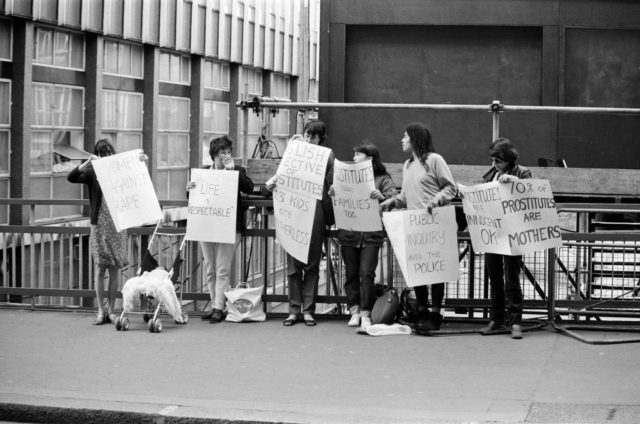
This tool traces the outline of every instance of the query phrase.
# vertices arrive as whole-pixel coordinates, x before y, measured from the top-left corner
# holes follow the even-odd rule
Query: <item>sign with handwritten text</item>
[[[322,199],[325,173],[328,162],[331,153],[331,149],[297,140],[293,140],[288,143],[287,148],[282,158],[277,171],[277,186],[287,189],[291,192],[306,196],[310,196],[316,199]]]
[[[132,227],[155,222],[162,218],[162,211],[145,163],[139,159],[142,151],[138,149],[94,160],[92,164],[105,200],[117,231],[121,231]]]
[[[493,182],[467,187],[459,184],[459,189],[463,199],[463,206],[474,251],[507,255],[521,255],[561,246],[562,238],[555,202],[548,180],[524,179],[505,182]]]
[[[235,242],[239,172],[232,170],[191,169],[191,181],[195,181],[196,187],[190,190],[187,211],[186,239],[208,242],[229,243]]]
[[[337,228],[355,231],[382,231],[382,224],[379,212],[379,204],[378,200],[370,198],[371,193],[375,188],[373,169],[370,160],[352,164],[334,160],[334,167],[333,185],[334,191],[333,206]]]
[[[307,263],[316,206],[318,202],[316,199],[306,195],[302,195],[280,186],[278,186],[273,194],[273,201],[275,221],[276,239],[287,252],[292,256],[303,263]]]
[[[383,213],[383,221],[393,248],[408,287],[433,284],[457,280],[459,276],[458,245],[457,240],[457,226],[455,216],[455,210],[453,206],[434,208],[432,213],[422,210],[408,210]]]

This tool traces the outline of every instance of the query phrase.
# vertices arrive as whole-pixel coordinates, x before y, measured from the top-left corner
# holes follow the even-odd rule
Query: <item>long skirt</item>
[[[90,242],[90,250],[93,256],[95,262],[99,265],[114,266],[122,268],[128,264],[126,241],[127,243],[126,230],[118,233],[103,198],[99,205],[99,213],[97,225],[91,225]]]

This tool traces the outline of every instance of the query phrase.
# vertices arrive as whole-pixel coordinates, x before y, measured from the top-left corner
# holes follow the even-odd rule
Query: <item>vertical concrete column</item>
[[[198,168],[202,162],[202,151],[203,129],[204,125],[203,120],[202,104],[204,96],[204,89],[203,74],[204,60],[202,56],[196,55],[191,55],[191,63],[190,122],[190,129],[189,164],[191,168]]]
[[[157,167],[157,159],[155,154],[157,133],[158,129],[158,106],[159,84],[159,50],[156,46],[144,45],[144,85],[143,92],[144,96],[143,105],[143,150],[149,157],[149,173],[153,181],[155,176]]]
[[[92,153],[94,149],[95,142],[101,138],[102,132],[103,102],[102,90],[103,86],[104,54],[104,49],[103,37],[99,35],[91,33],[86,33],[86,58],[85,73],[86,77],[85,98],[85,132],[84,147],[85,151]]]
[[[32,22],[17,18],[13,18],[13,70],[11,100],[11,114],[12,118],[11,133],[11,157],[10,161],[11,171],[10,198],[30,198],[30,155],[32,139],[31,129],[34,100],[32,80],[32,63],[34,44],[34,26]],[[25,225],[29,223],[28,207],[15,205],[10,207],[10,225]]]

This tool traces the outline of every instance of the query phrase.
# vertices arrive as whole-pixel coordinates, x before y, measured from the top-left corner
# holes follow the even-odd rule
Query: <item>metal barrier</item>
[[[575,214],[577,232],[563,231],[563,248],[524,256],[523,262],[523,286],[525,313],[532,315],[547,315],[557,330],[568,334],[573,329],[556,322],[563,317],[572,324],[586,330],[595,322],[601,323],[599,329],[606,329],[612,319],[624,319],[634,323],[640,316],[640,232],[588,232],[593,214],[605,212],[640,213],[640,207],[616,205],[559,205],[558,212]],[[2,302],[24,304],[26,298],[32,307],[92,308],[95,299],[93,265],[88,248],[89,227],[23,226],[0,226],[0,298]],[[251,206],[248,216],[249,227],[243,235],[237,276],[255,286],[264,285],[264,300],[271,317],[286,313],[287,287],[285,253],[276,241],[270,209],[271,200],[244,200]],[[460,279],[447,284],[445,307],[449,312],[446,318],[487,319],[490,304],[488,279],[484,267],[484,256],[473,251],[467,233],[459,233]],[[318,303],[324,305],[324,311],[340,316],[345,310],[343,263],[335,241],[336,231],[330,231],[326,240],[325,259],[322,271],[324,277],[318,293]],[[203,282],[201,256],[195,242],[183,250],[185,263],[181,270],[182,298],[191,304],[193,310],[201,310],[197,303],[210,301]],[[161,265],[170,266],[185,230],[174,223],[161,230],[152,252],[156,254]],[[130,265],[122,271],[124,280],[134,275],[154,228],[143,227],[128,230],[129,239],[128,252]],[[392,284],[401,291],[405,285],[390,245],[381,249],[378,281],[382,284]],[[164,206],[179,206],[185,202],[163,202]]]

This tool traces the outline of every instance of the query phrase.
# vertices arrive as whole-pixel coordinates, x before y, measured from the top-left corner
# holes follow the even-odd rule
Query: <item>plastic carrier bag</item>
[[[266,320],[266,315],[263,310],[262,294],[263,290],[262,286],[251,288],[245,283],[239,283],[235,288],[225,292],[226,299],[227,313],[226,321],[235,322],[257,322]]]

